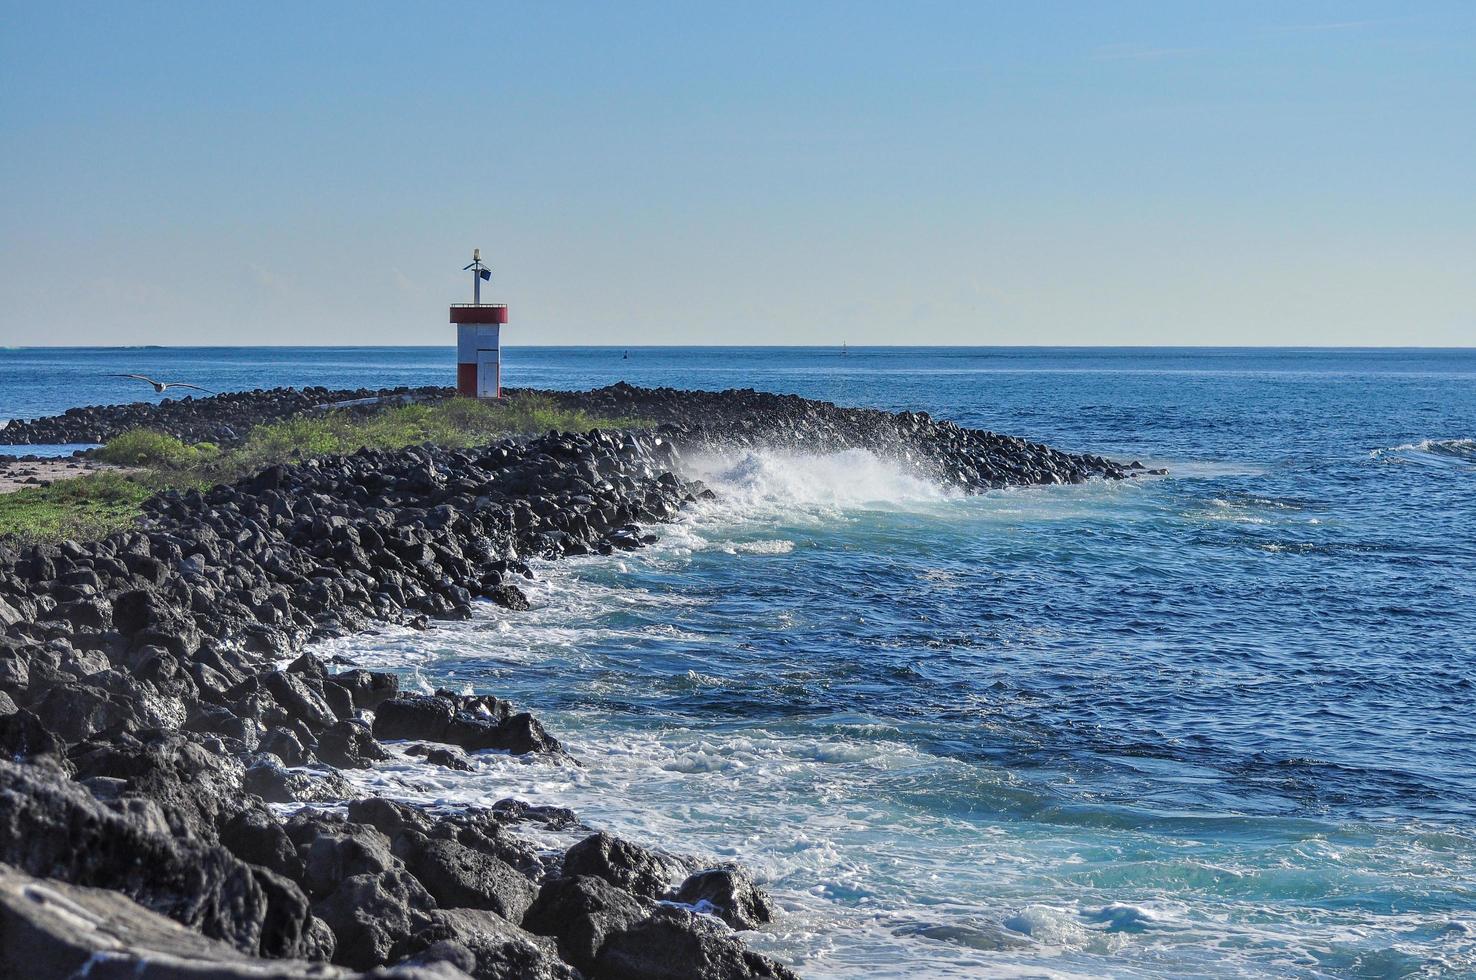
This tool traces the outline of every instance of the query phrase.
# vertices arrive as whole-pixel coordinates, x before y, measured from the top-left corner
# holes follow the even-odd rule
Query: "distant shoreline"
[[[960,351],[1141,352],[1312,352],[1476,352],[1476,345],[1402,346],[1354,345],[1088,345],[1066,344],[1055,345],[847,344],[849,352],[876,351]],[[443,344],[378,344],[362,345],[340,344],[298,345],[17,345],[0,347],[0,351],[44,351],[97,350],[101,351],[282,350],[420,350],[455,349],[455,342]],[[718,350],[839,351],[843,344],[772,344],[750,345],[713,344],[520,344],[513,337],[504,348],[535,350]]]

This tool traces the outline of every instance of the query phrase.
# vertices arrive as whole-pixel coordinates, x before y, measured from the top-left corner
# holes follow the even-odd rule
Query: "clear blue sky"
[[[1,3],[0,23],[0,343],[451,343],[444,304],[470,299],[461,268],[476,244],[495,268],[491,297],[512,304],[508,343],[1356,344],[1476,345],[1476,3],[624,3]]]

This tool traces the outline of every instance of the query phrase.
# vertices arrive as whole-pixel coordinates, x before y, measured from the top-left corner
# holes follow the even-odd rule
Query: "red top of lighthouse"
[[[508,307],[504,304],[453,304],[450,308],[450,322],[458,324],[506,324],[508,320]]]

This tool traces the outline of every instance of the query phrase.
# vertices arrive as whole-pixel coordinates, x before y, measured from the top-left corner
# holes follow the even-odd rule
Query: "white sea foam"
[[[840,734],[827,738],[763,731],[600,730],[597,716],[551,718],[584,768],[473,752],[471,774],[443,770],[407,756],[392,742],[395,758],[372,769],[343,773],[361,789],[428,805],[485,804],[509,796],[571,806],[591,823],[638,840],[712,860],[739,860],[775,893],[783,913],[770,928],[746,937],[751,946],[792,960],[805,976],[1093,976],[1108,967],[1123,976],[1153,976],[1181,969],[1205,976],[1272,976],[1280,959],[1333,966],[1367,955],[1371,929],[1386,934],[1390,951],[1414,928],[1431,928],[1416,916],[1367,916],[1354,909],[1323,923],[1315,940],[1268,907],[1286,858],[1317,842],[1293,841],[1263,853],[1248,852],[1216,870],[1181,871],[1173,843],[1163,851],[1124,831],[1066,841],[1067,828],[1013,821],[1006,830],[919,812],[883,789],[918,778],[944,786],[964,777],[982,794],[988,787],[966,763],[941,759],[905,742]],[[1350,856],[1358,869],[1401,863],[1396,840],[1366,840]],[[1441,951],[1453,969],[1471,966],[1471,936],[1456,923]],[[529,828],[536,842],[550,850],[569,846],[575,836]],[[1113,856],[1122,846],[1133,849],[1132,874],[1116,884],[1108,872],[1124,869]],[[1186,896],[1114,900],[1113,894],[1143,895],[1173,889]],[[1207,905],[1206,875],[1223,878],[1219,897]],[[1002,790],[1015,782],[1007,772],[994,774]],[[1320,887],[1316,879],[1302,875],[1300,887]],[[1044,901],[1044,887],[1060,893]]]
[[[1012,772],[938,755],[865,718],[818,733],[771,724],[734,728],[679,720],[635,726],[595,706],[542,714],[584,767],[482,752],[469,755],[475,771],[463,773],[428,765],[391,742],[392,759],[372,769],[343,772],[359,789],[429,805],[486,804],[508,796],[573,807],[588,823],[646,843],[712,860],[735,860],[750,868],[774,894],[784,914],[769,928],[745,937],[752,947],[783,957],[810,977],[1031,976],[1157,975],[1178,970],[1206,976],[1275,976],[1279,964],[1320,964],[1333,974],[1352,972],[1381,944],[1394,962],[1401,944],[1430,964],[1431,944],[1400,938],[1433,927],[1422,915],[1370,916],[1357,909],[1325,913],[1315,931],[1272,910],[1282,891],[1337,889],[1339,877],[1429,872],[1429,862],[1450,860],[1455,873],[1474,844],[1463,835],[1435,838],[1412,854],[1402,834],[1366,834],[1339,844],[1334,863],[1320,838],[1305,836],[1201,860],[1196,841],[1156,841],[1128,829],[1035,821],[1046,798]],[[505,611],[488,607],[485,617],[425,633],[391,631],[347,651],[360,661],[415,663],[418,674],[443,680],[464,662],[475,661],[481,674],[553,657],[581,662],[589,648],[615,647],[640,629],[608,611],[665,599],[623,579],[598,579],[590,565],[614,571],[614,559],[590,559],[550,566],[531,588],[540,604],[510,632],[486,627]],[[1440,938],[1440,957],[1455,972],[1476,965],[1476,938],[1457,928]],[[1000,813],[999,821],[951,814],[909,801],[924,785],[963,799],[976,814]],[[569,846],[572,835],[529,829],[536,842],[550,850]],[[724,687],[723,679],[692,669],[680,681],[693,688]],[[627,564],[668,561],[657,550],[621,558]]]
[[[1090,937],[1088,931],[1081,925],[1076,916],[1063,909],[1036,904],[1025,907],[1004,920],[1004,925],[1008,928],[1028,936],[1046,945],[1067,947],[1084,945]]]
[[[745,541],[726,543],[721,546],[724,551],[732,554],[777,555],[787,554],[793,551],[795,545],[793,541],[784,539]]]
[[[1388,464],[1413,464],[1449,470],[1476,471],[1476,438],[1452,438],[1448,439],[1426,439],[1371,451],[1369,457],[1378,462]]]
[[[1476,439],[1468,438],[1455,438],[1453,439],[1424,439],[1414,443],[1407,443],[1385,449],[1374,450],[1371,456],[1389,452],[1402,452],[1415,451],[1461,457],[1476,458]]]
[[[570,806],[592,825],[670,850],[745,864],[772,891],[784,913],[771,927],[745,937],[753,948],[779,955],[810,977],[1149,976],[1180,973],[1204,976],[1349,975],[1386,960],[1397,967],[1402,949],[1435,964],[1431,940],[1408,938],[1434,929],[1427,914],[1372,915],[1355,905],[1319,911],[1315,925],[1284,914],[1278,904],[1284,893],[1333,894],[1366,879],[1416,875],[1434,881],[1462,879],[1476,844],[1458,836],[1443,850],[1409,847],[1407,834],[1370,828],[1338,844],[1336,860],[1307,839],[1275,841],[1260,829],[1250,844],[1205,855],[1204,843],[1055,817],[1049,792],[1013,771],[934,752],[890,725],[861,716],[818,729],[777,720],[743,725],[702,717],[637,718],[608,708],[629,696],[627,666],[675,645],[698,654],[660,682],[681,694],[729,688],[720,665],[728,640],[688,618],[712,598],[671,586],[671,574],[694,560],[783,563],[837,520],[849,525],[875,510],[927,515],[978,533],[1037,522],[1113,516],[1162,494],[1141,482],[1011,490],[962,500],[887,460],[865,453],[812,457],[746,453],[689,464],[720,495],[658,531],[658,544],[634,553],[536,564],[540,577],[524,584],[535,608],[523,614],[482,606],[475,620],[426,632],[396,631],[324,645],[367,665],[408,669],[412,688],[438,684],[507,694],[500,682],[552,675],[581,690],[568,709],[539,711],[584,767],[474,752],[470,774],[440,769],[402,753],[373,769],[343,773],[363,789],[427,804],[488,803],[507,796]],[[1439,937],[1438,959],[1452,972],[1476,967],[1476,937],[1457,926]],[[1222,500],[1191,519],[1240,519],[1278,513],[1261,502]],[[566,847],[570,836],[538,831],[544,847]],[[949,579],[941,570],[924,575],[936,587]]]
[[[902,463],[879,456],[867,450],[853,449],[834,453],[808,455],[766,450],[749,450],[723,455],[694,455],[686,461],[687,471],[718,489],[722,508],[729,511],[759,512],[777,508],[828,513],[838,510],[863,508],[889,509],[956,498],[957,494],[913,472]]]

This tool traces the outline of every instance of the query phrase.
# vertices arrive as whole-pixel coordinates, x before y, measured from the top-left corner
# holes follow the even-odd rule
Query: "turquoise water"
[[[412,682],[497,692],[539,711],[586,765],[560,768],[485,755],[472,775],[397,763],[359,777],[378,789],[417,799],[484,799],[513,793],[570,803],[589,820],[652,843],[744,863],[762,876],[787,913],[755,942],[813,976],[1248,976],[1373,977],[1476,974],[1476,352],[1382,351],[808,351],[510,350],[509,383],[577,387],[617,380],[708,387],[750,385],[890,408],[919,408],[975,425],[1171,468],[1169,478],[954,497],[864,453],[800,457],[744,452],[686,461],[720,493],[642,553],[540,566],[533,613],[486,612],[465,625],[336,641],[331,650],[406,671]],[[404,384],[441,380],[450,353],[278,352],[257,372],[288,379],[363,363]]]

